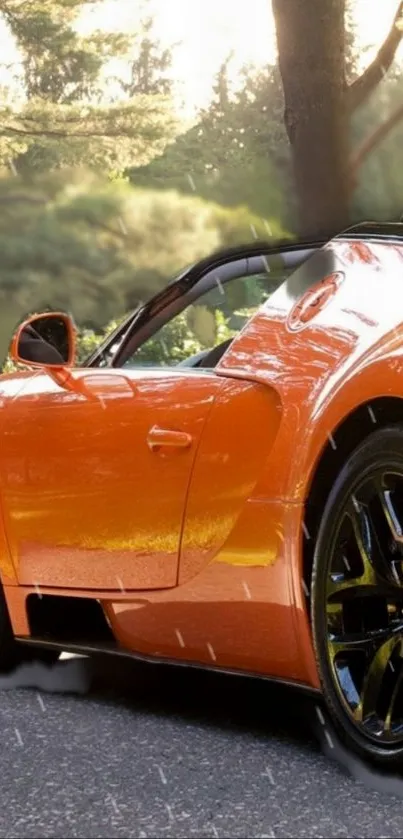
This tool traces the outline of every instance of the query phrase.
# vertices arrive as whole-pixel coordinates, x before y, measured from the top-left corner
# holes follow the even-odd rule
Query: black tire
[[[341,470],[328,497],[320,524],[314,552],[311,592],[311,612],[314,649],[325,703],[336,732],[343,743],[361,757],[384,767],[399,768],[403,765],[403,427],[393,426],[374,432],[357,447]]]
[[[59,657],[59,651],[52,650],[20,644],[15,641],[7,605],[2,587],[0,583],[0,673],[5,674],[12,672],[16,668],[25,662],[39,661],[46,664],[51,665],[55,663]]]

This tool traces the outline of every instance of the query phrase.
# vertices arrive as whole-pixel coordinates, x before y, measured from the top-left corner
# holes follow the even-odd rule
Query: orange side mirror
[[[73,322],[69,315],[63,313],[49,312],[32,316],[21,324],[13,337],[10,349],[10,357],[15,362],[38,368],[46,368],[59,369],[73,367],[75,356],[75,330]]]

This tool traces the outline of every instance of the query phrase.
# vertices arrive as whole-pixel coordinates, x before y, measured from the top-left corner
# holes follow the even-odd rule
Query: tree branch
[[[397,107],[384,122],[380,125],[365,139],[351,159],[350,164],[350,178],[351,188],[354,189],[357,184],[357,175],[358,171],[366,159],[383,140],[403,118],[403,104]]]
[[[31,129],[26,130],[12,126],[5,125],[0,130],[0,136],[6,137],[12,135],[29,138],[30,137],[41,137],[65,139],[84,138],[88,139],[95,138],[126,138],[130,137],[127,130],[121,129],[113,129],[101,131],[89,131],[77,130],[65,131],[67,130]]]
[[[351,168],[354,172],[362,165],[364,161],[380,143],[403,118],[403,104],[397,107],[384,122],[375,129],[359,147],[352,159],[351,164]]]
[[[96,229],[100,228],[99,229],[103,230],[112,236],[119,239],[127,245],[127,236],[122,232],[111,228],[105,223],[98,220],[93,220],[89,218],[86,218],[85,221],[88,225]]]
[[[46,205],[47,201],[46,199],[26,194],[15,193],[11,194],[5,195],[0,196],[0,204],[5,204],[22,202],[31,204],[35,204]]]
[[[400,1],[391,28],[386,38],[373,61],[358,79],[349,86],[346,93],[348,111],[351,113],[364,102],[373,89],[377,86],[391,66],[403,36],[403,1]]]

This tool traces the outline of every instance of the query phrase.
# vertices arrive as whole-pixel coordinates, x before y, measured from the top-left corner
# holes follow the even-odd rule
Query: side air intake
[[[63,596],[30,594],[27,598],[26,605],[28,621],[32,637],[61,644],[110,644],[115,641],[114,637],[100,604],[95,599]]]

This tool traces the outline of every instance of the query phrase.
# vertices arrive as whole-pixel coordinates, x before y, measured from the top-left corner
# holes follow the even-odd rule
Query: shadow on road
[[[233,676],[190,668],[138,663],[127,659],[108,656],[97,656],[91,659],[75,657],[60,660],[52,668],[37,662],[23,665],[11,674],[0,677],[0,690],[31,688],[47,692],[88,694],[99,702],[125,705],[131,711],[158,717],[171,717],[204,726],[246,731],[252,736],[290,743],[312,752],[322,750],[329,759],[337,763],[340,769],[373,790],[403,797],[403,777],[395,775],[384,774],[368,766],[346,750],[337,737],[323,707],[314,700],[298,691],[262,680]]]
[[[175,715],[207,725],[246,730],[257,737],[275,740],[285,740],[311,752],[322,750],[326,757],[337,765],[342,772],[375,791],[403,797],[403,777],[381,772],[367,765],[346,749],[339,740],[322,704],[298,691],[262,680],[230,676],[218,673],[158,665],[144,665],[120,660],[110,661],[99,659],[95,664],[91,691],[101,692],[105,700],[122,702],[134,710],[139,707],[144,712],[162,715]]]
[[[119,701],[134,710],[139,709],[144,713],[178,717],[210,727],[241,729],[260,737],[286,738],[310,749],[319,749],[305,712],[310,703],[300,693],[262,680],[233,676],[190,668],[145,664],[121,660],[107,661],[100,659],[95,663],[91,692],[102,696],[105,701]]]

